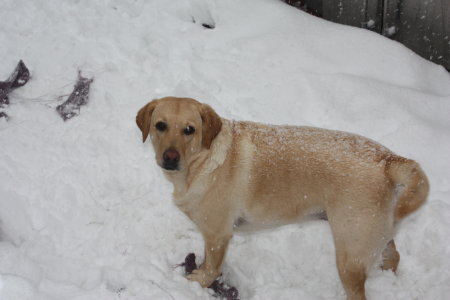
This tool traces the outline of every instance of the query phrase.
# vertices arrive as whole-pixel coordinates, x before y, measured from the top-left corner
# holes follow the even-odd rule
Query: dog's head
[[[139,110],[136,119],[136,123],[142,132],[143,142],[150,136],[155,152],[158,165],[168,171],[177,171],[182,170],[196,157],[194,156],[204,149],[209,149],[213,140],[221,130],[222,123],[220,118],[210,106],[201,103],[193,99],[185,98],[165,97],[167,98],[157,99],[152,101]]]

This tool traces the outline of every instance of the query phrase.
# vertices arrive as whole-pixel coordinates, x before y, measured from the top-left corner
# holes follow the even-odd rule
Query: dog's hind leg
[[[360,256],[361,254],[352,249],[351,245],[346,245],[346,243],[337,242],[336,245],[336,261],[339,275],[347,295],[347,300],[366,300],[365,293],[365,282],[367,277],[366,272],[367,267],[365,263],[365,259]]]
[[[391,240],[392,234],[392,226],[389,221],[385,219],[385,214],[377,213],[363,214],[363,211],[353,207],[352,213],[342,211],[329,215],[330,226],[332,228],[336,251],[336,261],[339,275],[347,295],[347,300],[366,300],[365,291],[365,282],[367,277],[367,273],[370,268],[380,256],[385,246],[387,241]]]

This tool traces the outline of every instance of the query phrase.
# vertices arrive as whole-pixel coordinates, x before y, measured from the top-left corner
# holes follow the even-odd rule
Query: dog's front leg
[[[221,267],[225,256],[229,241],[233,234],[216,234],[206,233],[208,234],[202,233],[205,241],[205,258],[204,262],[199,269],[194,270],[193,273],[187,276],[188,279],[199,282],[202,287],[209,287],[220,274],[221,272]]]

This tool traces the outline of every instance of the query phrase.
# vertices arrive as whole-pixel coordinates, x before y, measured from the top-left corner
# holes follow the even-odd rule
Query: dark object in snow
[[[9,100],[8,95],[10,91],[16,88],[20,87],[24,85],[29,81],[30,73],[28,69],[25,65],[21,59],[13,72],[6,81],[0,81],[0,107],[4,106],[9,104]]]
[[[9,116],[5,113],[4,112],[0,112],[0,118],[4,118],[8,121],[9,120]]]
[[[202,26],[205,28],[210,29],[214,29],[215,27],[215,25],[214,24],[202,23]]]
[[[204,28],[209,29],[215,29],[215,23],[212,19],[211,22],[202,22],[201,24]],[[196,19],[193,17],[192,16],[192,21],[193,23],[197,23]]]
[[[221,277],[220,277],[214,281],[209,288],[213,290],[214,294],[213,296],[221,299],[232,300],[238,300],[238,291],[235,287],[231,287],[225,283],[221,281]],[[185,267],[185,274],[188,275],[192,273],[197,267],[195,260],[195,253],[191,253],[186,256],[185,262],[180,265]]]
[[[227,284],[221,281],[221,280],[220,276],[219,279],[216,279],[209,288],[213,289],[215,293],[213,296],[223,299],[230,300],[239,300],[238,295],[238,291],[235,287],[231,287]]]
[[[196,261],[195,263],[196,258],[194,253],[191,253],[187,255],[185,259],[185,262],[180,265],[185,267],[185,274],[188,275],[192,273],[193,271],[193,270],[197,269]]]
[[[73,92],[69,96],[67,100],[62,104],[56,107],[56,109],[60,115],[63,119],[65,121],[79,114],[80,110],[80,106],[88,103],[89,97],[90,84],[93,82],[93,78],[89,79],[81,76],[81,72],[79,70],[78,75],[78,80],[74,87]]]

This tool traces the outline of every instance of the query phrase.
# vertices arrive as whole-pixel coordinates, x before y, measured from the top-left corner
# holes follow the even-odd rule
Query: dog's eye
[[[158,131],[162,131],[161,132],[166,130],[167,126],[167,124],[163,122],[157,122],[155,126],[155,127]]]
[[[191,126],[187,126],[183,131],[184,134],[186,135],[190,135],[194,133],[195,132],[195,128]]]

